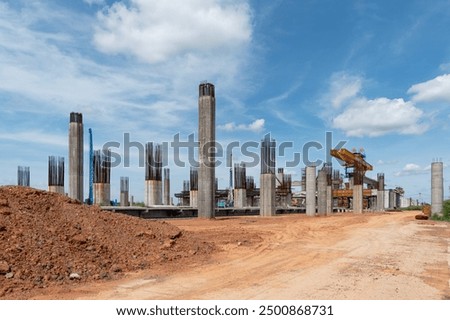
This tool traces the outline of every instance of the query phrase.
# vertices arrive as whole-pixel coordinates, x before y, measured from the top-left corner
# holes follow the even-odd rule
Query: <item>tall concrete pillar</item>
[[[385,201],[384,196],[385,192],[384,189],[385,181],[384,174],[382,173],[378,173],[377,178],[378,182],[377,195],[377,210],[378,212],[382,212],[385,211]]]
[[[162,205],[162,160],[161,145],[159,144],[154,145],[152,142],[146,144],[145,154],[146,152],[145,177],[145,189],[144,204],[147,206]]]
[[[127,177],[121,177],[120,180],[120,205],[123,206],[128,206],[130,205],[129,200],[129,178]]]
[[[305,180],[306,188],[306,215],[311,216],[315,216],[316,214],[316,167],[314,166],[309,166],[307,167],[306,168],[306,182]]]
[[[83,183],[83,162],[84,146],[82,114],[73,112],[70,113],[69,134],[69,197],[73,199],[79,200],[80,202],[84,202]]]
[[[433,162],[431,166],[431,213],[441,215],[443,214],[443,200],[444,196],[443,189],[444,191],[443,184],[443,163],[439,161],[440,162]]]
[[[353,186],[353,201],[352,199],[353,207],[353,213],[357,213],[359,214],[363,213],[363,185],[359,184]]]
[[[323,169],[319,170],[318,174],[317,185],[318,192],[316,193],[318,194],[317,199],[318,201],[317,206],[318,210],[317,211],[317,215],[326,215],[327,205],[327,174],[326,170]]]
[[[168,168],[164,168],[164,194],[163,196],[165,205],[171,205],[170,188],[170,169]]]
[[[198,218],[215,218],[215,111],[216,107],[215,102],[215,89],[213,84],[209,83],[202,83],[199,87],[199,170],[198,193]]]
[[[326,168],[327,178],[327,187],[326,198],[327,196],[326,203],[326,214],[328,215],[333,213],[333,192],[332,194],[333,188],[333,174],[332,165],[328,164],[324,167]]]
[[[363,179],[365,172],[356,168],[355,167],[353,174],[353,197],[352,201],[353,207],[353,213],[355,213],[359,214],[363,213]]]
[[[233,194],[234,202],[234,207],[237,208],[243,208],[247,206],[246,180],[246,169],[244,164],[238,165],[240,164],[235,164],[234,167],[234,196]]]
[[[48,188],[49,192],[58,193],[64,195],[64,158],[62,157],[49,156],[48,167]]]
[[[109,150],[95,150],[94,153],[93,165],[94,169],[93,185],[94,189],[94,204],[99,205],[105,206],[110,205],[110,182],[111,158]]]
[[[191,168],[190,170],[189,193],[189,205],[194,208],[198,208],[198,183],[199,185],[198,169],[196,168]]]
[[[276,213],[276,205],[275,203],[276,199],[275,195],[276,191],[275,164],[275,140],[271,139],[269,135],[266,135],[264,139],[261,143],[261,165],[260,188],[260,204],[259,202],[261,216],[274,216]]]

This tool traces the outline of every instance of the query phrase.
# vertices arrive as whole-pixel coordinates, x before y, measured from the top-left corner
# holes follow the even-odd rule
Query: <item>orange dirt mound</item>
[[[145,220],[105,211],[97,207],[83,205],[65,196],[29,188],[8,186],[0,188],[0,298],[27,297],[27,292],[55,285],[65,285],[96,280],[105,280],[120,277],[123,272],[144,269],[150,269],[154,266],[166,265],[173,268],[194,255],[197,259],[210,254],[213,249],[213,245],[197,238],[193,235],[163,221]]]

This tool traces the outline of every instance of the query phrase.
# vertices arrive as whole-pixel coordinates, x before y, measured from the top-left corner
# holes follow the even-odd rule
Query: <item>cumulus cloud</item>
[[[107,53],[131,54],[148,63],[157,63],[167,61],[174,57],[179,56],[200,55],[231,52],[249,42],[252,36],[251,17],[249,5],[245,2],[239,1],[197,0],[175,0],[169,1],[147,0],[131,0],[128,5],[118,1],[98,14],[99,23],[97,26],[94,38],[94,43],[100,51]]]
[[[362,78],[341,72],[332,75],[330,83],[329,100],[333,108],[340,108],[346,102],[350,99],[353,98],[360,92],[362,84]]]
[[[322,115],[330,121],[332,127],[339,129],[345,132],[347,136],[361,137],[366,136],[373,137],[380,136],[391,133],[406,134],[420,134],[427,130],[427,126],[422,123],[423,111],[416,107],[413,102],[402,100],[404,99],[391,99],[384,97],[370,99],[361,94],[363,78],[342,72],[339,72],[332,75],[330,79],[330,86],[328,92],[324,94],[321,102],[325,109]]]
[[[411,134],[419,134],[424,132],[428,128],[419,122],[424,114],[421,110],[415,107],[413,103],[402,99],[397,99],[379,98],[371,100],[365,98],[361,98],[354,101],[340,114],[333,120],[333,127],[345,131],[348,136],[362,137],[363,136],[379,136],[390,133]]]
[[[444,74],[425,82],[415,84],[409,88],[408,93],[413,95],[412,99],[415,101],[422,101],[426,102],[437,101],[441,101],[450,102],[450,74]]]
[[[402,170],[395,173],[394,175],[398,177],[400,176],[404,176],[417,175],[425,174],[429,173],[430,168],[429,166],[424,168],[423,168],[419,165],[412,163],[407,163]]]
[[[218,128],[219,129],[227,131],[244,131],[261,132],[264,128],[265,120],[263,119],[258,119],[253,122],[249,124],[239,124],[237,125],[233,122],[227,123],[223,125],[219,125]]]

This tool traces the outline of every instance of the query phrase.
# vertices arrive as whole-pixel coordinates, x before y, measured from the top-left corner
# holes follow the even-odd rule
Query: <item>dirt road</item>
[[[450,299],[450,257],[450,223],[414,220],[415,211],[401,213],[360,215],[341,215],[313,218],[302,215],[291,215],[268,218],[253,217],[221,218],[212,221],[192,220],[173,220],[169,222],[183,229],[192,231],[205,241],[213,241],[220,249],[208,261],[194,262],[182,271],[168,273],[163,270],[131,274],[119,281],[88,285],[66,292],[61,290],[38,298],[93,299]]]

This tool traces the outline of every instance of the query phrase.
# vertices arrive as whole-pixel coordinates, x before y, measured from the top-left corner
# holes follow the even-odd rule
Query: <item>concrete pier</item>
[[[276,194],[275,161],[276,157],[275,152],[275,140],[271,139],[269,135],[266,135],[264,139],[261,143],[261,165],[260,188],[260,204],[259,202],[261,216],[272,216],[276,214]]]
[[[216,109],[215,96],[215,89],[213,84],[209,83],[202,83],[199,87],[199,168],[198,195],[198,217],[210,219],[215,217],[215,132],[215,113]]]
[[[120,205],[124,207],[126,207],[130,205],[129,200],[129,178],[127,177],[121,177],[120,180]]]
[[[110,205],[110,186],[111,164],[111,156],[109,150],[95,150],[94,153],[93,165],[94,169],[93,185],[94,197],[94,204],[99,205]]]
[[[241,189],[234,189],[234,208],[243,208],[247,206],[247,200],[246,189],[244,188],[245,189],[239,188]]]
[[[83,127],[82,114],[73,112],[70,113],[69,134],[69,197],[73,199],[79,200],[80,202],[84,202],[83,181],[83,173],[84,175],[83,166],[84,142]]]
[[[48,165],[48,191],[65,195],[64,188],[64,158],[62,157],[49,156]]]
[[[247,206],[246,177],[246,168],[244,164],[235,164],[234,167],[234,192],[233,196],[234,202],[234,208],[243,208]]]
[[[317,194],[318,194],[317,199],[317,215],[321,216],[322,215],[326,215],[327,209],[327,173],[324,167],[318,172],[317,187],[318,191]]]
[[[384,197],[385,193],[384,189],[385,181],[384,174],[382,173],[378,173],[377,176],[378,185],[377,192],[377,210],[378,212],[382,212],[385,211],[385,201]]]
[[[161,145],[150,142],[146,144],[145,155],[146,153],[145,176],[145,187],[144,204],[147,206],[162,205],[162,160]]]
[[[363,181],[365,172],[356,168],[355,167],[353,174],[353,197],[352,201],[353,207],[353,213],[355,213],[359,214],[363,213]]]
[[[189,193],[189,206],[193,208],[198,208],[198,190],[190,190]]]
[[[93,184],[94,190],[94,204],[102,206],[106,206],[110,205],[110,183],[95,183]]]
[[[353,207],[353,213],[357,213],[359,214],[363,213],[363,185],[361,184],[353,185],[353,201],[352,199]]]
[[[316,167],[314,166],[308,166],[305,171],[305,175],[306,195],[306,215],[311,216],[315,216],[316,214]]]
[[[145,199],[144,204],[147,206],[161,205],[162,203],[162,181],[160,180],[146,180],[145,183]]]
[[[164,205],[172,205],[171,201],[170,192],[170,169],[168,168],[164,168],[164,182],[163,189],[164,187],[163,194],[163,200]]]
[[[439,161],[440,162],[433,162],[431,165],[431,213],[441,215],[443,214],[443,204],[444,194],[443,189],[444,191],[443,184],[443,163]]]

